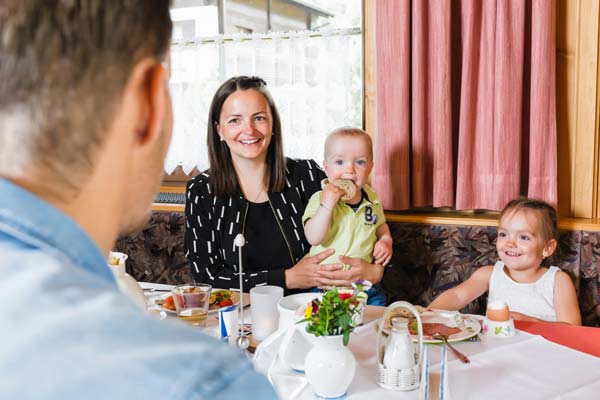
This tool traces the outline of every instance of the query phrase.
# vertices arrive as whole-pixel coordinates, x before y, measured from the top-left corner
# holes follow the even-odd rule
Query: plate
[[[175,315],[177,311],[163,307],[160,303],[173,294],[169,293],[164,293],[164,294],[154,297],[152,301],[162,310],[169,314]],[[238,305],[240,298],[239,292],[231,291],[231,299],[234,305]],[[208,314],[212,314],[217,312],[221,307],[215,304],[209,306]],[[214,290],[211,294],[215,294],[219,292],[225,291],[227,290],[221,289],[219,290]],[[247,301],[245,297],[245,306]]]
[[[478,334],[481,330],[481,324],[474,318],[469,316],[458,314],[462,319],[463,323],[456,327],[461,331],[448,336],[448,342],[456,342],[468,339]],[[457,313],[451,312],[426,311],[421,314],[422,322],[424,323],[439,323],[449,327],[453,327],[453,322],[456,318]],[[430,344],[440,344],[444,341],[427,338],[424,334],[423,339],[423,343]],[[414,342],[418,342],[418,335],[411,335],[411,337]]]

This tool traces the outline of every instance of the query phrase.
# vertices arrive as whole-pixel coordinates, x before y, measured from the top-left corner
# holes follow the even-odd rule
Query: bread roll
[[[332,183],[336,186],[344,190],[345,194],[341,197],[341,200],[345,202],[351,200],[356,195],[356,191],[357,189],[355,184],[351,180],[343,179],[337,179]]]

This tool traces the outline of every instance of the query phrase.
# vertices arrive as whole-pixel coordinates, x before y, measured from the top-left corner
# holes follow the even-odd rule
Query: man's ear
[[[160,136],[166,115],[167,100],[168,92],[168,72],[165,66],[161,63],[157,63],[156,60],[148,58],[141,61],[134,67],[131,82],[138,96],[140,111],[136,125],[136,140],[137,144],[143,145],[156,140]]]

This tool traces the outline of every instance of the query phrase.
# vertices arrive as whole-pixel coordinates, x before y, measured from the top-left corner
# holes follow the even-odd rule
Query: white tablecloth
[[[447,361],[448,391],[444,400],[493,399],[509,400],[528,399],[594,399],[600,396],[600,358],[576,351],[519,330],[514,337],[505,339],[489,338],[483,335],[481,342],[462,342],[453,344],[470,358],[471,364],[463,364],[449,352]],[[357,369],[355,377],[348,391],[348,400],[420,399],[419,390],[408,392],[395,392],[382,389],[376,383],[377,364],[375,357],[376,330],[371,326],[358,330],[351,337],[349,346],[357,360]],[[314,395],[306,383],[304,374],[287,369],[276,356],[281,337],[274,336],[259,348],[256,367],[266,373],[272,363],[270,378],[282,399],[314,399]],[[429,399],[437,399],[440,376],[441,345],[429,345],[430,358]],[[209,319],[209,334],[217,335],[216,317]],[[169,289],[173,286],[141,283],[143,288]],[[250,322],[250,310],[245,313],[245,321]],[[148,296],[161,293],[147,292]]]
[[[556,344],[538,336],[519,331],[514,337],[505,339],[482,337],[481,342],[464,342],[453,344],[470,358],[471,364],[463,364],[449,351],[447,357],[448,391],[445,395],[444,400],[491,399],[587,399],[598,398],[600,391],[600,359]],[[364,329],[351,336],[350,347],[357,360],[357,369],[355,377],[348,391],[347,400],[419,399],[425,396],[417,390],[409,392],[387,391],[376,384],[377,365],[375,355],[376,329]],[[291,371],[278,359],[271,371],[270,376],[282,399],[315,399],[306,383],[304,374]],[[441,345],[428,345],[430,354],[429,399],[439,399]],[[261,355],[257,361],[257,368],[265,372],[277,343],[272,343],[273,348],[264,352],[272,354]]]

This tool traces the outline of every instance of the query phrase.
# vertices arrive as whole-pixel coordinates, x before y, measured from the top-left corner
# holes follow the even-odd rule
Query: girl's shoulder
[[[482,277],[487,277],[491,276],[495,266],[493,265],[484,265],[486,266],[479,267],[473,274],[473,275],[477,274],[477,276]]]

